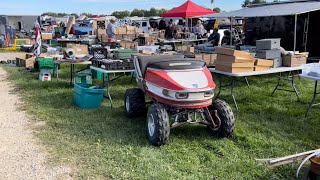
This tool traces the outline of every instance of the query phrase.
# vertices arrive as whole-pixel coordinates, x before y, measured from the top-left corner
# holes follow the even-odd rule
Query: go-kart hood
[[[205,68],[190,70],[169,70],[147,69],[145,79],[147,82],[157,86],[165,89],[177,91],[196,91],[200,90],[213,89],[215,88],[215,84],[213,81],[212,76],[208,68],[204,67]]]

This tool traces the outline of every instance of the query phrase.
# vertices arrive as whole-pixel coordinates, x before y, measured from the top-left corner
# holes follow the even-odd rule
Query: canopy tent
[[[211,14],[211,15],[216,13],[216,12],[206,8],[200,6],[194,3],[190,0],[189,0],[183,4],[182,5],[167,12],[162,15],[163,18],[189,18],[201,16],[207,15]]]
[[[243,17],[247,18],[252,17],[262,17],[281,16],[285,16],[294,15],[295,17],[294,42],[294,46],[293,51],[295,52],[296,48],[297,34],[297,23],[298,15],[301,14],[312,12],[320,10],[320,2],[318,1],[307,1],[305,2],[291,2],[275,4],[260,6],[249,8],[245,8],[238,10],[234,11],[208,15],[202,16],[203,17],[225,18],[228,17],[228,18]]]
[[[225,17],[223,18],[230,17],[258,17],[279,16],[284,16],[291,15],[302,14],[315,11],[320,10],[320,2],[314,1],[311,1],[307,2],[297,2],[289,3],[277,4],[262,6],[255,7],[249,8],[245,8],[238,10],[216,14],[207,15],[202,17],[211,17],[220,18]]]

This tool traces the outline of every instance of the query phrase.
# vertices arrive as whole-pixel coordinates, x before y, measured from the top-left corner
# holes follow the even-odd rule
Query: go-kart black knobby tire
[[[231,108],[225,101],[218,99],[216,99],[211,106],[208,107],[210,112],[216,110],[217,110],[218,116],[219,116],[221,121],[221,125],[219,129],[215,131],[212,128],[208,127],[209,131],[214,135],[220,137],[228,137],[232,136],[234,131],[235,125],[235,118],[233,112]],[[215,115],[211,113],[212,117],[213,116]]]
[[[144,93],[141,89],[137,88],[131,88],[133,89],[128,89],[125,94],[124,105],[125,111],[127,116],[130,117],[136,117],[140,116],[144,114],[146,110],[146,106]]]
[[[167,110],[160,104],[156,103],[149,107],[147,115],[147,121],[146,126],[147,130],[147,134],[149,141],[152,145],[158,146],[165,145],[168,141],[170,132],[170,128],[169,117]],[[149,118],[153,118],[154,126],[152,126],[151,127],[153,127],[153,132],[154,133],[150,132],[149,126],[150,127],[150,123]]]

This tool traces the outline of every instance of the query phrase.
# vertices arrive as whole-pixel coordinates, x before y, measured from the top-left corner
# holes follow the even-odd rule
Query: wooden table
[[[315,85],[314,90],[313,97],[305,114],[305,117],[307,117],[309,112],[313,106],[319,106],[320,104],[320,103],[314,104],[314,102],[316,98],[317,95],[320,94],[320,92],[317,92],[318,81],[320,81],[320,77],[309,76],[307,75],[301,74],[300,77],[310,80],[314,80],[315,81]]]
[[[112,98],[110,94],[110,90],[111,86],[110,83],[115,80],[120,78],[121,77],[125,75],[125,73],[131,73],[135,71],[136,70],[107,70],[99,68],[92,66],[90,66],[90,69],[92,69],[102,73],[103,83],[103,87],[106,88],[106,94],[105,98],[106,98],[110,101],[111,109],[113,108],[113,102]],[[111,80],[109,74],[115,74],[118,73],[123,73],[119,75],[112,79]],[[107,81],[105,81],[105,74],[107,74]]]
[[[278,68],[273,68],[268,70],[262,71],[257,71],[241,73],[232,73],[215,70],[215,68],[209,68],[212,73],[229,77],[231,79],[230,84],[224,85],[222,83],[220,76],[219,77],[219,89],[218,93],[215,98],[218,98],[221,92],[221,88],[224,87],[230,87],[231,95],[233,101],[236,107],[236,110],[239,111],[239,109],[235,98],[234,93],[235,80],[238,78],[245,78],[247,84],[249,87],[249,81],[248,83],[247,77],[253,76],[266,75],[271,74],[275,74],[279,73],[278,78],[278,82],[273,92],[272,91],[272,95],[277,91],[283,91],[292,92],[296,94],[298,100],[299,102],[300,98],[294,82],[295,76],[299,76],[299,73],[294,74],[302,69],[302,67],[280,67]],[[292,88],[292,90],[285,89],[279,88],[280,84],[282,80],[290,81],[290,84]],[[285,72],[289,72],[288,76],[283,76],[283,73],[287,73]]]

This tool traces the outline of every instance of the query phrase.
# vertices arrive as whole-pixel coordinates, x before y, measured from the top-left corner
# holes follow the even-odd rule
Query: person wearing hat
[[[116,40],[116,36],[115,31],[116,27],[115,24],[115,20],[113,19],[111,19],[110,22],[107,27],[107,32],[108,38],[113,40],[114,41]]]

